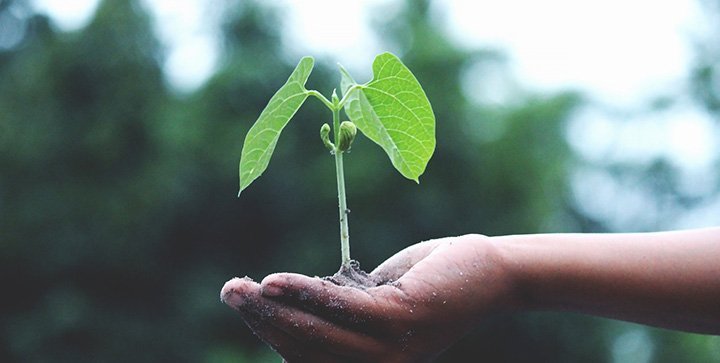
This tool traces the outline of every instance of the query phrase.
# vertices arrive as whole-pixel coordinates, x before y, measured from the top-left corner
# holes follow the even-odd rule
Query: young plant
[[[274,95],[246,136],[239,165],[240,193],[262,174],[267,167],[282,130],[309,96],[318,98],[332,112],[332,127],[326,123],[322,125],[320,131],[321,139],[335,160],[339,206],[342,270],[350,267],[349,227],[343,164],[343,154],[349,150],[358,130],[381,147],[387,154],[393,166],[405,177],[417,183],[435,149],[435,118],[430,104],[418,81],[398,57],[390,53],[384,53],[377,56],[373,63],[373,79],[365,84],[357,84],[346,70],[340,66],[342,100],[334,90],[329,100],[316,90],[309,90],[304,87],[315,63],[312,57],[303,57],[288,80]],[[340,113],[343,108],[350,121],[341,121]],[[334,137],[330,141],[331,131]]]

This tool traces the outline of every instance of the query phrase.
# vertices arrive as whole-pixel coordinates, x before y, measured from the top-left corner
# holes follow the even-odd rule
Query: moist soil
[[[376,281],[366,272],[360,268],[359,262],[355,260],[351,260],[348,266],[343,265],[334,275],[323,277],[323,280],[328,281],[340,286],[344,286],[358,288],[363,290],[381,285],[382,283]]]

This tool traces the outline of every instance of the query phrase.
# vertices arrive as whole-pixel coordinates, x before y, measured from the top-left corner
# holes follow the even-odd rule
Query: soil
[[[348,266],[341,266],[338,272],[331,276],[322,277],[324,280],[329,281],[337,285],[358,288],[363,290],[381,285],[378,281],[376,281],[366,272],[361,269],[359,262],[355,260],[351,260]]]

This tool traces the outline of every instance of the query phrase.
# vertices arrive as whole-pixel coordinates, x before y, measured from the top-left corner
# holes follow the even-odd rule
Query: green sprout
[[[348,216],[344,176],[343,155],[349,150],[358,130],[382,148],[387,154],[392,164],[404,177],[419,183],[419,177],[424,171],[435,149],[435,117],[428,99],[416,78],[397,56],[390,53],[384,53],[377,56],[373,63],[373,79],[364,84],[357,84],[346,70],[340,65],[342,100],[334,90],[330,100],[317,91],[305,89],[305,84],[315,63],[312,57],[303,57],[287,81],[273,96],[245,138],[239,166],[240,188],[238,195],[265,171],[283,129],[309,96],[317,97],[332,113],[332,127],[325,122],[320,129],[321,141],[335,158],[338,193],[341,245],[342,266],[347,267],[350,263]],[[350,121],[340,121],[341,109],[345,112]]]

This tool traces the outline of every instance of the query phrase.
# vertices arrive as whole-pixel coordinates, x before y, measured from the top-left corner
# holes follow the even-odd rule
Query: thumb
[[[430,241],[421,242],[404,249],[392,256],[382,263],[370,273],[371,278],[379,284],[384,284],[398,280],[415,266],[419,262],[429,255],[440,243],[440,240],[428,240]]]

